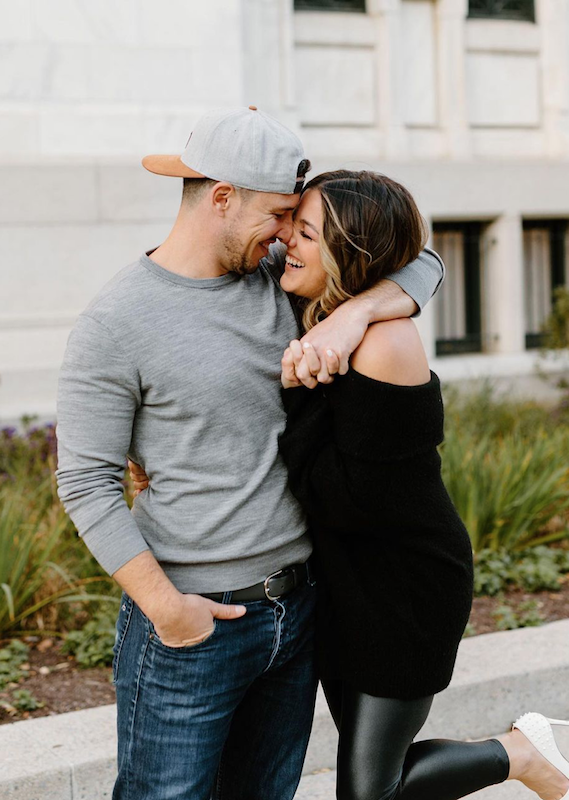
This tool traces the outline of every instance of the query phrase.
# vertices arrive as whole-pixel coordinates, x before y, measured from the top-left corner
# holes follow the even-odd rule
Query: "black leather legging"
[[[340,681],[322,682],[330,709],[340,735],[338,757],[337,799],[344,800],[456,800],[490,785],[503,782],[509,775],[509,760],[503,745],[495,739],[478,742],[464,742],[438,739],[413,743],[413,739],[424,724],[433,700],[432,696],[415,700],[404,700],[376,697],[362,693]]]

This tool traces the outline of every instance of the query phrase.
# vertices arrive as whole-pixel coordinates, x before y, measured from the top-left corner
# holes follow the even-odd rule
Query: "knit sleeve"
[[[111,575],[128,561],[148,548],[124,498],[123,478],[136,410],[141,401],[138,375],[110,332],[97,320],[81,315],[69,338],[59,380],[57,437],[58,441],[58,468],[56,473],[59,497],[86,545],[105,570]]]
[[[430,383],[415,387],[402,387],[375,381],[350,369],[347,375],[337,379],[331,386],[317,390],[297,389],[283,390],[283,401],[287,414],[287,425],[279,440],[280,452],[288,468],[290,488],[307,512],[325,525],[332,527],[358,526],[363,529],[376,527],[378,516],[389,514],[390,499],[397,497],[398,504],[405,495],[405,480],[409,497],[415,493],[417,468],[424,454],[429,469],[437,474],[423,477],[438,479],[438,458],[436,447],[442,440],[442,403],[438,378],[433,373]]]

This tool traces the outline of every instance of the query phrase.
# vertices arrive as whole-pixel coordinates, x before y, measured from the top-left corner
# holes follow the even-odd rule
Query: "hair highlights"
[[[416,258],[426,242],[427,228],[410,193],[400,184],[382,175],[369,171],[358,172],[339,170],[318,175],[308,183],[304,190],[319,189],[322,198],[323,228],[320,240],[321,261],[327,276],[325,288],[321,296],[309,302],[304,311],[303,322],[306,331],[331,313],[343,302],[373,286],[384,277],[397,271]]]

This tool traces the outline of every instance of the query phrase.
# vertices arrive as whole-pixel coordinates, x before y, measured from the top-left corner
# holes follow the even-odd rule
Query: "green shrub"
[[[78,579],[68,573],[54,555],[62,551],[69,523],[62,507],[52,501],[50,485],[42,484],[31,490],[20,484],[6,483],[0,487],[0,604],[0,637],[10,633],[21,632],[28,621],[48,605],[78,601],[86,602],[104,596],[89,594],[85,591],[87,585],[103,581],[108,584],[108,577],[95,577]]]
[[[56,444],[54,425],[32,428],[29,420],[24,422],[24,433],[18,433],[13,427],[0,430],[0,581],[0,637],[35,628],[44,633],[58,634],[67,627],[73,627],[75,615],[87,601],[103,599],[108,596],[116,599],[120,592],[114,581],[107,576],[78,537],[57,496],[54,473]]]
[[[44,707],[44,703],[39,701],[33,696],[29,690],[21,689],[19,690],[14,690],[11,695],[11,705],[18,711],[32,711]]]
[[[25,674],[19,667],[28,660],[29,648],[23,641],[14,639],[5,647],[0,650],[0,692],[10,683],[17,683],[23,678]]]
[[[554,349],[563,349],[569,347],[569,288],[563,287],[557,287],[553,293],[554,301],[552,311],[545,323],[543,329],[545,336],[544,347]]]
[[[530,600],[520,605],[517,611],[505,602],[492,612],[492,616],[496,619],[496,626],[498,630],[512,630],[525,627],[532,627],[542,625],[544,620],[539,611],[539,604],[534,600]]]
[[[478,596],[494,596],[507,589],[515,587],[530,592],[547,591],[556,591],[561,588],[562,576],[569,571],[569,551],[548,547],[543,545],[513,554],[502,548],[498,550],[484,549],[474,555],[474,593]]]
[[[519,550],[564,538],[566,531],[543,532],[549,523],[563,515],[569,507],[569,466],[567,460],[569,449],[569,430],[562,428],[550,434],[543,429],[537,429],[529,440],[518,433],[502,437],[483,436],[479,439],[462,430],[451,427],[441,448],[443,478],[452,499],[470,534],[474,550],[491,549]]]
[[[543,430],[548,434],[554,433],[561,423],[569,426],[569,410],[563,405],[556,408],[549,408],[534,400],[526,399],[511,399],[508,395],[499,392],[489,379],[484,379],[478,389],[464,393],[456,383],[443,386],[445,405],[445,427],[447,434],[456,431],[460,436],[473,437],[476,441],[485,438],[498,439],[515,435],[529,442],[534,438],[536,431]]]
[[[88,622],[81,630],[69,632],[66,636],[62,651],[74,655],[79,665],[86,667],[108,666],[112,664],[113,654],[113,648],[115,639],[116,609],[100,609],[93,619]]]

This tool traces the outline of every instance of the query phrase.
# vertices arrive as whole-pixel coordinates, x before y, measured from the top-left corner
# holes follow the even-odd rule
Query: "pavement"
[[[569,619],[534,628],[482,635],[462,640],[451,686],[436,697],[428,720],[417,739],[438,738],[477,739],[495,735],[508,729],[512,720],[530,709],[557,718],[569,718]],[[116,707],[111,705],[0,726],[0,799],[5,800],[100,800],[111,798],[116,768]],[[323,696],[319,693],[314,724],[302,780],[295,800],[332,800],[335,796],[335,769],[337,736]],[[471,795],[476,800],[522,800],[535,796],[517,782],[508,782]],[[556,736],[562,750],[569,756],[569,729],[556,729]]]

